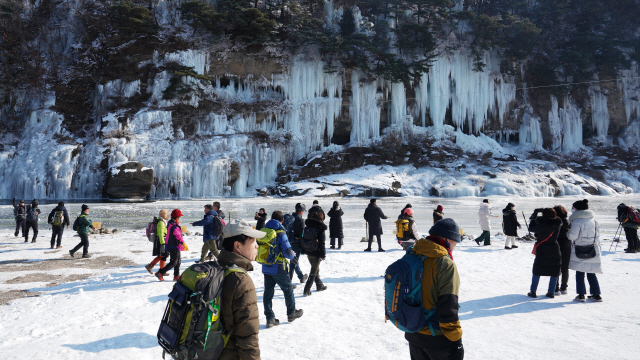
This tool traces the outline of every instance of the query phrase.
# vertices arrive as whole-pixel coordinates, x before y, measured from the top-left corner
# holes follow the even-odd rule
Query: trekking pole
[[[529,235],[531,235],[528,225],[528,223],[526,219],[526,217],[523,211],[522,212],[523,218],[528,231]]]

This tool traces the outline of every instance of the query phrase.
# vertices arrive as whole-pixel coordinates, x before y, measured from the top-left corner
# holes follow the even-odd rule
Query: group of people
[[[31,228],[33,232],[31,243],[37,243],[39,216],[41,213],[38,200],[34,199],[29,205],[25,205],[24,200],[16,201],[15,197],[12,202],[14,210],[14,217],[16,224],[14,236],[18,237],[21,231],[26,243],[29,242],[29,232]],[[62,238],[65,226],[68,230],[71,224],[68,212],[65,206],[64,202],[59,202],[57,206],[52,209],[47,218],[47,222],[51,227],[52,232],[50,243],[51,249],[62,249]],[[89,245],[88,233],[94,229],[92,221],[88,218],[89,210],[88,205],[84,204],[81,207],[81,213],[74,222],[74,228],[81,240],[79,244],[69,251],[71,258],[81,247],[83,250],[82,258],[88,258],[92,256],[88,253]]]

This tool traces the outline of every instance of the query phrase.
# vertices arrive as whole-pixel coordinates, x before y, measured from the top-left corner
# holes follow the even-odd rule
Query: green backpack
[[[271,265],[275,264],[279,262],[289,262],[282,255],[281,253],[276,254],[277,248],[277,235],[285,232],[282,230],[275,230],[268,228],[263,228],[259,231],[265,232],[266,236],[262,238],[257,240],[258,246],[258,251],[255,261],[261,264],[267,265]]]

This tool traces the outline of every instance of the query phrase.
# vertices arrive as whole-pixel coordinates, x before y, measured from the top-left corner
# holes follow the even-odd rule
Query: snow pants
[[[25,242],[28,241],[30,227],[31,228],[33,229],[33,235],[32,242],[35,242],[38,234],[38,223],[36,222],[31,222],[27,221],[26,224],[25,230],[24,232]]]
[[[287,309],[287,316],[295,311],[295,301],[292,284],[287,272],[283,272],[276,275],[263,274],[264,276],[264,287],[265,287],[263,299],[264,309],[264,313],[267,319],[267,323],[271,319],[276,318],[272,308],[272,300],[274,296],[276,283],[284,293],[285,302]]]
[[[589,283],[590,289],[590,293],[593,295],[600,295],[601,293],[598,280],[595,273],[587,273],[587,279]],[[585,280],[584,282],[585,272],[576,271],[576,288],[577,294],[581,295],[585,295],[586,293]]]
[[[181,252],[177,250],[172,250],[168,251],[170,257],[170,261],[169,262],[166,266],[161,268],[159,271],[163,276],[167,274],[167,272],[171,270],[173,267],[174,271],[174,276],[179,276],[180,272],[181,260]]]
[[[83,248],[83,255],[84,255],[88,254],[89,242],[88,234],[78,234],[81,240],[79,244],[74,247],[71,251],[73,254],[81,248]]]
[[[24,236],[26,229],[26,219],[21,219],[23,220],[16,219],[16,225],[15,236],[19,236],[18,235],[20,232],[20,228],[22,232],[23,237]]]
[[[464,349],[461,340],[454,342],[447,339],[444,335],[432,336],[416,332],[414,333],[405,333],[405,338],[409,343],[409,347],[411,360],[462,360],[464,357]]]
[[[637,228],[635,228],[623,227],[628,244],[628,249],[633,250],[640,250],[640,241],[638,237]]]
[[[57,243],[56,247],[57,246],[61,246],[61,241],[64,230],[64,226],[55,226],[55,225],[51,227],[52,229],[51,241],[50,242],[52,247]]]

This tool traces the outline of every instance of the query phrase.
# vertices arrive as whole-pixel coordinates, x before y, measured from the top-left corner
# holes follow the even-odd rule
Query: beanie
[[[588,200],[586,199],[583,200],[574,202],[573,205],[573,207],[577,210],[587,210],[588,208]]]
[[[63,207],[64,207],[64,202],[60,201],[58,204],[58,206]]]
[[[429,231],[429,235],[438,235],[442,237],[460,243],[461,239],[459,227],[453,219],[449,218],[445,218],[436,222]]]
[[[301,212],[302,210],[302,212],[306,211],[306,207],[305,205],[301,203],[297,203],[295,206],[296,213],[297,212]]]
[[[438,205],[436,209],[437,211],[442,212],[443,210],[443,209],[442,205]]]
[[[81,210],[84,211],[90,208],[89,207],[89,206],[85,204],[84,203],[81,207]]]

